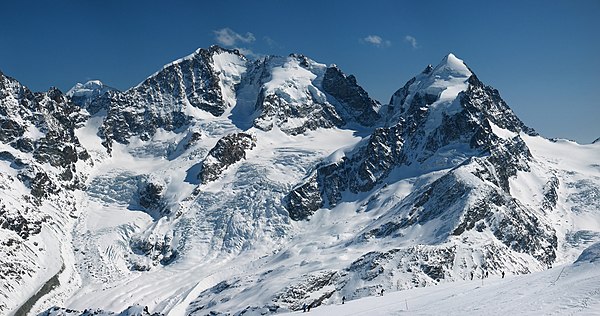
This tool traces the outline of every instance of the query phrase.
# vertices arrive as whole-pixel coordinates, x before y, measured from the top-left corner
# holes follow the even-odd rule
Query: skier
[[[489,276],[489,271],[486,271],[485,273],[485,277],[488,278]]]
[[[303,305],[303,312],[306,312],[307,306],[307,305],[305,302]]]
[[[344,304],[346,299],[344,295],[342,298],[342,304]]]
[[[474,274],[471,270],[470,275],[470,280],[473,280]]]
[[[382,287],[380,294],[382,297],[384,293],[384,289]]]
[[[501,273],[502,278],[504,278],[505,274],[504,270],[503,272],[502,270]]]

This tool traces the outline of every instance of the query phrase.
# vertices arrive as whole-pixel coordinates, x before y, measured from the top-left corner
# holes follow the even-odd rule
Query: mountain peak
[[[99,80],[89,80],[88,82],[82,83],[79,82],[74,85],[69,91],[70,91],[76,88],[90,88],[88,89],[96,88],[104,86],[104,83]]]
[[[468,87],[468,79],[474,75],[463,61],[450,52],[434,67],[429,65],[418,75],[412,79],[402,88],[396,91],[389,103],[394,106],[400,106],[402,112],[409,107],[401,105],[404,103],[407,105],[416,104],[416,108],[421,108],[423,104],[413,102],[413,97],[416,95],[426,96],[425,103],[430,104],[437,100],[450,101],[454,100],[460,92],[465,91]]]
[[[433,70],[433,74],[443,76],[441,77],[446,77],[450,76],[455,77],[469,77],[473,74],[464,62],[464,61],[458,58],[453,54],[449,52]]]
[[[117,90],[113,88],[106,85],[99,80],[90,80],[84,83],[77,83],[65,94],[70,97],[87,96],[99,94],[112,90]]]
[[[86,82],[85,85],[96,86],[101,86],[105,85],[99,80],[90,80]]]
[[[90,114],[94,114],[99,111],[102,106],[99,107],[98,105],[92,106],[92,103],[97,103],[100,99],[108,96],[109,92],[119,90],[106,85],[99,80],[90,80],[84,83],[78,83],[73,86],[66,94],[73,102],[79,106],[87,109]]]

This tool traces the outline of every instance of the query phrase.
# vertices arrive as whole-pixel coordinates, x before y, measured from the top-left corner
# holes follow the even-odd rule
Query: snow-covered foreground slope
[[[339,301],[331,304],[311,309],[310,315],[344,316],[357,315],[515,315],[600,315],[600,271],[599,262],[589,263],[561,266],[533,274],[505,277],[493,276],[483,280],[479,279],[395,292],[385,292],[383,296],[374,296],[346,302],[343,306]],[[299,315],[304,313],[300,311],[283,315]]]
[[[121,93],[96,83],[78,88],[83,99],[69,98],[56,91],[35,96],[7,77],[0,115],[2,128],[0,135],[0,236],[7,238],[0,247],[8,278],[2,279],[0,312],[41,312],[54,305],[80,311],[85,309],[190,315],[283,312],[301,309],[305,302],[316,306],[337,302],[344,296],[351,302],[378,293],[433,286],[432,291],[456,288],[475,292],[477,284],[467,279],[490,273],[483,286],[502,286],[498,278],[504,270],[508,284],[521,275],[533,273],[540,279],[552,276],[550,267],[573,262],[583,249],[600,239],[600,145],[546,140],[518,119],[494,89],[484,85],[462,61],[450,53],[435,67],[428,67],[395,93],[389,105],[379,105],[360,87],[354,77],[298,54],[250,61],[237,51],[212,46],[169,64],[137,86]],[[47,113],[37,105],[49,103],[47,94],[62,106]]]

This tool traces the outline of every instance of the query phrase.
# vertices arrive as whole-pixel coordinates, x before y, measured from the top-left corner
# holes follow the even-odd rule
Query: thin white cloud
[[[263,39],[267,44],[270,47],[274,47],[279,46],[276,41],[271,38],[268,36],[264,36]]]
[[[417,49],[419,47],[416,38],[410,35],[406,35],[404,40],[410,44],[413,49]]]
[[[362,39],[362,41],[373,45],[379,47],[387,47],[391,46],[391,41],[383,39],[383,38],[377,35],[368,35],[368,36]]]
[[[216,41],[220,44],[224,46],[235,46],[238,42],[247,43],[255,42],[256,38],[252,33],[248,32],[244,35],[238,33],[229,28],[225,28],[218,30],[214,31]]]

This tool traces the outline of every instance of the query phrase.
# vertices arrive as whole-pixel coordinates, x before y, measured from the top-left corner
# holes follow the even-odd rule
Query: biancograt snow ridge
[[[211,46],[174,61],[127,91],[118,91],[97,80],[75,86],[66,95],[54,88],[37,94],[0,72],[0,301],[0,314],[19,312],[78,315],[89,309],[101,314],[124,311],[123,315],[191,315],[253,313],[266,314],[301,310],[304,304],[316,306],[394,291],[434,285],[452,286],[473,277],[527,274],[574,262],[585,248],[600,240],[600,189],[599,147],[562,140],[550,141],[538,135],[512,112],[497,90],[485,85],[464,62],[451,53],[407,82],[383,105],[371,98],[358,79],[333,65],[327,66],[302,55],[268,56],[252,61],[238,51]],[[580,258],[593,258],[596,248],[590,247]]]

